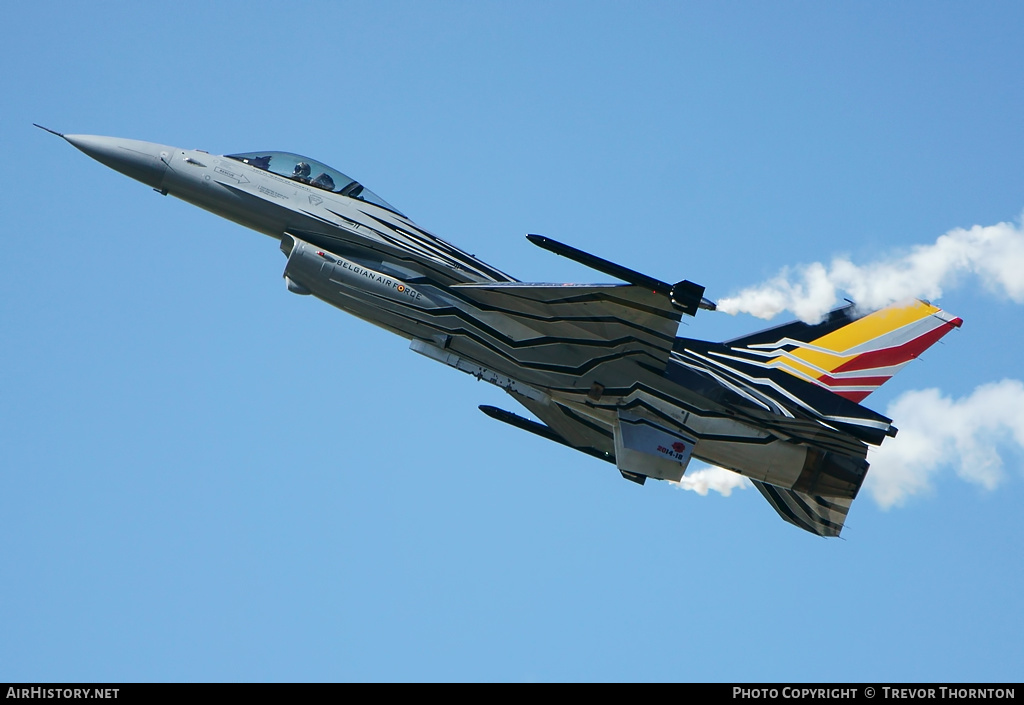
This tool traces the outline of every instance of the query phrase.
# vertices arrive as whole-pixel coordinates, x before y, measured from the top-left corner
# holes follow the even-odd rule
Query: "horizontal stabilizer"
[[[649,276],[541,235],[531,234],[526,237],[534,244],[557,254],[571,259],[591,268],[668,298],[673,306],[687,315],[694,316],[698,309],[715,310],[717,305],[703,296],[705,288],[692,282],[685,280],[672,285]]]
[[[752,479],[755,486],[784,520],[811,533],[825,537],[838,537],[844,525],[852,499],[828,498],[781,488]]]

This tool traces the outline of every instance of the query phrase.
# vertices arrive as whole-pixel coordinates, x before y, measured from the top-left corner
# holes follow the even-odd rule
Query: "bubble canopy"
[[[377,205],[401,215],[399,211],[374,193],[343,173],[320,162],[297,154],[273,151],[265,151],[226,155],[226,157],[275,174],[328,191]]]

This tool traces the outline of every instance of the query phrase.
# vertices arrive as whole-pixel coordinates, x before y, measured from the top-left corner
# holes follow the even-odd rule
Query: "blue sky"
[[[995,260],[1014,262],[1024,204],[1021,7],[1020,3],[749,3],[471,2],[90,4],[37,2],[9,6],[1,30],[4,160],[0,184],[5,244],[0,277],[0,681],[1019,681],[1024,661],[1020,514],[1024,482],[1019,396],[1022,301],[972,254],[950,269],[936,301],[966,323],[865,402],[941,449],[911,491],[886,506],[866,491],[854,504],[842,540],[821,540],[782,522],[754,489],[701,495],[664,483],[633,486],[607,465],[485,418],[477,404],[514,408],[501,391],[410,352],[404,341],[309,298],[288,294],[276,242],[128,180],[31,125],[34,121],[64,132],[120,136],[221,153],[274,149],[307,154],[351,175],[432,231],[522,280],[593,281],[601,276],[530,245],[524,234],[541,233],[669,281],[698,280],[716,300],[841,257],[862,267],[896,263],[958,229],[1000,227],[1009,244]],[[681,328],[680,335],[724,340],[771,324],[747,314],[702,313]],[[998,382],[1007,413],[981,423],[978,389]],[[916,428],[923,403],[937,420]]]

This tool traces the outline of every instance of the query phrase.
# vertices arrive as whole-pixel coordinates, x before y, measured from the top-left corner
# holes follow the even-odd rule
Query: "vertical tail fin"
[[[845,398],[858,403],[951,330],[960,327],[962,320],[929,303],[920,300],[895,304],[859,318],[851,305],[834,311],[822,323],[814,325],[793,322],[724,343],[734,349],[741,348],[761,359],[760,366],[780,369],[796,377],[813,383]]]

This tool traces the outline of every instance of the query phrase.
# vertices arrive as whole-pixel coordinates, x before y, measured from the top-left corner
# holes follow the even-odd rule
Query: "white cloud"
[[[1024,228],[1012,223],[1001,223],[991,226],[974,226],[968,230],[957,228],[939,237],[934,244],[917,246],[907,254],[861,266],[839,256],[828,266],[818,262],[785,269],[773,279],[742,291],[738,295],[721,299],[717,309],[732,314],[743,312],[768,319],[787,309],[806,322],[817,322],[840,301],[843,292],[864,309],[875,310],[895,302],[910,298],[933,300],[940,298],[944,289],[954,285],[965,275],[976,275],[984,287],[1017,303],[1024,302]]]
[[[731,495],[733,489],[746,489],[753,485],[748,479],[734,472],[715,466],[707,466],[706,468],[688,471],[678,483],[672,482],[671,484],[686,490],[694,491],[703,496],[707,495],[709,490],[713,490],[725,496]]]
[[[932,490],[932,478],[944,468],[952,469],[963,480],[989,490],[996,488],[1005,478],[1004,455],[1024,451],[1024,385],[1020,380],[1006,379],[977,387],[969,396],[954,400],[944,396],[935,388],[904,393],[888,407],[887,413],[900,429],[896,438],[887,440],[868,457],[871,467],[864,486],[883,509],[901,505],[911,496]]]

